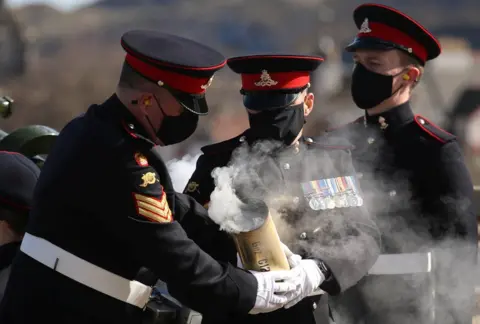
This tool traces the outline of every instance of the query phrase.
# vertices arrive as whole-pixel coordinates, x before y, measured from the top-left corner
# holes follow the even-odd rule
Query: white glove
[[[245,269],[244,268],[243,263],[238,253],[237,254],[237,268]]]
[[[292,269],[299,265],[302,258],[300,255],[296,254],[293,253],[288,247],[288,246],[283,243],[280,244],[282,244],[283,252],[284,252],[286,256],[290,266]]]
[[[290,271],[276,271],[262,272],[250,271],[255,277],[258,283],[257,296],[254,308],[248,314],[255,314],[271,312],[281,308],[289,301],[288,296],[296,296],[298,277],[299,276],[298,271],[288,270]]]
[[[325,279],[325,276],[319,268],[314,260],[300,260],[299,265],[296,266],[292,271],[296,272],[297,274],[295,278],[297,286],[297,288],[294,294],[288,295],[289,299],[285,306],[286,309],[290,308],[306,297],[312,294],[320,285]]]

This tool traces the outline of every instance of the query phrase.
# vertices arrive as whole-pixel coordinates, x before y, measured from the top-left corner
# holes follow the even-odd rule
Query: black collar
[[[410,122],[414,119],[414,115],[411,108],[410,104],[407,100],[407,102],[382,113],[374,115],[368,115],[366,112],[364,121],[366,126],[373,126],[385,131],[386,132],[391,132],[396,130],[402,127]]]
[[[139,138],[144,140],[150,144],[155,145],[149,138],[148,134],[142,126],[124,104],[120,100],[116,94],[114,94],[106,100],[101,106],[105,109],[110,118],[113,117],[114,121],[120,124],[123,129],[133,137]]]

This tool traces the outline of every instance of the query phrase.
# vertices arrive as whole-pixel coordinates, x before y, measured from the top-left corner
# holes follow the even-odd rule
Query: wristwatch
[[[320,270],[323,274],[325,277],[325,281],[329,280],[331,276],[331,272],[330,270],[323,261],[316,259],[315,260],[315,261]]]

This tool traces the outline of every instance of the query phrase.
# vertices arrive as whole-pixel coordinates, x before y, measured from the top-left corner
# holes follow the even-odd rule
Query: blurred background
[[[352,17],[352,10],[362,2],[357,0],[119,0],[9,0],[0,2],[0,95],[8,95],[15,100],[15,111],[10,118],[0,121],[0,127],[8,131],[29,124],[43,124],[59,130],[73,117],[85,111],[90,104],[103,102],[114,90],[124,55],[119,43],[120,36],[129,29],[140,28],[156,29],[195,39],[217,48],[227,56],[264,52],[282,52],[325,55],[327,60],[314,75],[313,88],[316,95],[315,112],[307,124],[307,133],[316,135],[328,126],[341,124],[360,116],[362,112],[353,106],[349,91],[349,78],[352,66],[350,54],[344,53],[343,48],[357,32]],[[427,65],[426,74],[415,94],[414,105],[416,111],[456,134],[460,138],[474,176],[480,185],[480,136],[474,133],[479,128],[480,110],[475,111],[480,101],[480,0],[385,0],[376,2],[397,7],[424,23],[441,41],[444,51],[440,58]],[[236,136],[247,127],[247,120],[239,92],[241,79],[226,68],[217,75],[207,95],[211,108],[210,115],[202,119],[200,128],[187,142],[163,149],[166,160],[181,157],[188,152],[195,155],[203,145]]]

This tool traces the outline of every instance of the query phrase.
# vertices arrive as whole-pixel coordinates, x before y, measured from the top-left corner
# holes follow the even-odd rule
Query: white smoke
[[[265,215],[260,215],[255,212],[256,203],[260,201],[255,202],[251,199],[255,196],[255,191],[250,191],[245,185],[252,185],[259,182],[257,177],[249,172],[258,160],[257,158],[249,154],[249,148],[245,145],[236,149],[228,166],[214,169],[212,174],[215,184],[215,188],[210,197],[209,214],[210,218],[219,225],[222,230],[231,233],[247,232],[260,227],[265,220]],[[239,196],[249,200],[247,204],[239,199]],[[256,189],[252,186],[251,189]]]
[[[188,154],[179,159],[174,159],[167,162],[166,165],[172,180],[173,186],[175,191],[182,193],[187,184],[196,167],[196,163],[201,154],[194,156]]]
[[[412,252],[445,251],[447,255],[435,261],[436,273],[430,275],[382,276],[382,280],[373,285],[363,287],[368,294],[366,302],[371,308],[383,309],[382,322],[386,324],[414,321],[415,317],[406,310],[411,309],[421,313],[434,313],[436,323],[449,324],[464,323],[463,319],[468,318],[470,314],[465,314],[465,305],[473,302],[470,292],[473,288],[474,269],[469,268],[470,262],[465,262],[472,254],[471,248],[463,241],[451,237],[440,240],[433,239],[429,232],[425,217],[420,211],[420,206],[412,205],[413,192],[411,192],[407,174],[397,171],[370,180],[362,179],[363,197],[371,217],[388,238],[388,246],[393,249]],[[231,232],[242,231],[263,220],[244,212],[246,198],[262,199],[268,206],[282,242],[289,244],[298,240],[298,234],[307,229],[316,231],[320,238],[313,243],[303,242],[320,255],[328,255],[362,262],[359,258],[364,254],[359,249],[358,240],[369,240],[362,237],[352,237],[349,232],[355,231],[355,219],[349,219],[340,213],[334,217],[328,217],[329,211],[319,211],[318,218],[302,217],[294,212],[292,197],[285,193],[288,185],[272,167],[262,171],[263,163],[267,160],[276,160],[268,152],[280,147],[271,143],[263,142],[250,147],[246,143],[235,150],[227,167],[218,168],[211,172],[217,186],[211,196],[209,211],[210,217],[225,230]],[[293,175],[289,182],[298,184],[305,179],[318,180],[320,175],[338,174],[344,161],[336,159],[330,164],[325,151],[319,149],[309,164],[302,163],[302,170],[290,170],[288,174]],[[450,210],[459,209],[464,210],[468,207],[465,202],[446,197]],[[433,297],[424,290],[433,277],[435,281],[435,299],[438,308],[434,310],[431,299]],[[385,201],[385,192],[380,192],[381,188],[391,187],[400,192],[390,191],[391,200]],[[409,218],[403,218],[405,209],[415,211],[416,206],[418,211],[413,213]],[[344,324],[357,323],[343,317]],[[392,217],[392,211],[399,211],[399,217]],[[300,221],[291,222],[291,217],[298,217]],[[341,308],[336,308],[337,314],[344,312]],[[353,273],[355,269],[344,269]],[[360,244],[364,249],[367,244]],[[458,278],[458,273],[465,274]],[[367,165],[363,171],[368,172]],[[281,211],[287,208],[287,212]]]

